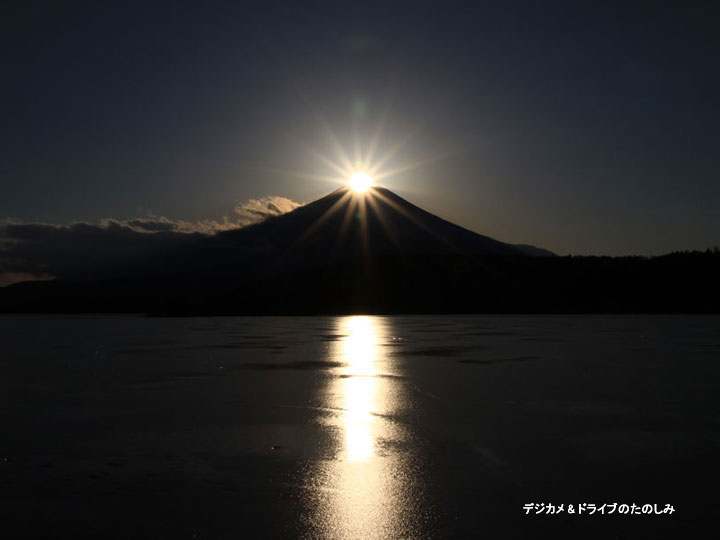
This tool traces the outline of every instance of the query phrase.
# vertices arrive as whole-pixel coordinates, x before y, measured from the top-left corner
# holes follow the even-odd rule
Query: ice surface
[[[691,316],[467,316],[251,318],[186,318],[20,316],[0,318],[2,401],[0,451],[0,516],[5,538],[257,538],[377,539],[512,538],[688,538],[714,522],[714,500],[704,490],[720,478],[717,456],[720,445],[720,318]],[[678,511],[671,516],[525,516],[522,505],[529,503],[672,503]]]

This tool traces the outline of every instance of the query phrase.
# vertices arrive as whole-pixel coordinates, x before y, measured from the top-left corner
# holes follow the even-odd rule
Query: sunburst
[[[378,182],[446,158],[453,154],[448,153],[393,167],[388,167],[417,134],[420,129],[414,129],[405,137],[388,145],[388,150],[382,154],[380,150],[386,122],[384,116],[378,124],[364,151],[359,135],[356,130],[353,139],[353,161],[342,145],[340,140],[327,122],[318,115],[317,119],[323,131],[324,137],[332,150],[332,154],[326,154],[309,145],[305,140],[295,137],[291,138],[325,167],[333,171],[337,176],[320,175],[286,170],[264,169],[268,172],[278,173],[310,180],[317,180],[344,186],[344,190],[329,208],[310,226],[305,230],[290,248],[290,251],[311,237],[316,230],[331,217],[345,209],[345,214],[337,236],[337,247],[341,244],[354,220],[358,218],[363,247],[367,251],[369,247],[367,213],[371,211],[392,241],[397,236],[390,226],[390,220],[383,213],[383,207],[390,208],[415,222],[418,226],[425,227],[384,192]]]

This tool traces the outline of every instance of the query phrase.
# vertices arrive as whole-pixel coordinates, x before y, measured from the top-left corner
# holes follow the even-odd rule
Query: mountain
[[[508,255],[518,255],[512,246],[475,233],[444,220],[410,203],[387,189],[375,187],[360,195],[343,186],[324,197],[280,216],[276,216],[249,227],[220,233],[241,243],[270,242],[276,248],[296,248],[314,256],[329,252],[337,254],[359,255],[365,253],[373,255],[390,252],[478,252]]]
[[[508,244],[476,233],[449,222],[414,205],[387,189],[375,187],[360,195],[344,186],[317,200],[286,213],[243,228],[233,229],[178,244],[171,249],[159,249],[145,257],[112,264],[112,280],[155,280],[155,289],[176,291],[178,287],[219,294],[259,279],[280,278],[291,274],[338,264],[387,256],[406,257],[415,255],[432,256],[467,256],[520,257],[555,256],[551,252],[530,246]]]
[[[272,259],[272,269],[297,269],[321,266],[355,258],[408,254],[522,256],[553,256],[552,252],[531,246],[509,244],[472,232],[432,214],[414,205],[385,188],[373,187],[361,195],[343,187],[318,200],[300,207],[289,213],[274,217],[249,227],[218,233],[218,239],[230,242],[257,258]]]

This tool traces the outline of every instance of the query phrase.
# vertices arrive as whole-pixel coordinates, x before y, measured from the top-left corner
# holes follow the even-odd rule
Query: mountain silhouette
[[[375,257],[383,255],[418,254],[520,256],[554,256],[551,252],[533,246],[508,244],[476,233],[449,222],[414,205],[387,189],[375,186],[363,193],[356,193],[344,186],[324,197],[287,213],[248,227],[219,233],[218,238],[232,242],[259,257],[273,258],[274,268],[307,268],[362,257]]]

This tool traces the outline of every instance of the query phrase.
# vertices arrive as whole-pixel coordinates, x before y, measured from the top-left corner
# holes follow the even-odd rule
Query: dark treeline
[[[716,283],[720,270],[720,252],[716,249],[703,252],[680,252],[658,257],[478,257],[454,255],[396,255],[359,259],[271,278],[238,282],[222,272],[211,275],[178,275],[141,279],[104,281],[91,283],[49,281],[17,284],[0,290],[0,311],[7,312],[80,313],[85,312],[138,312],[161,315],[205,315],[387,313],[720,313],[720,289]]]

